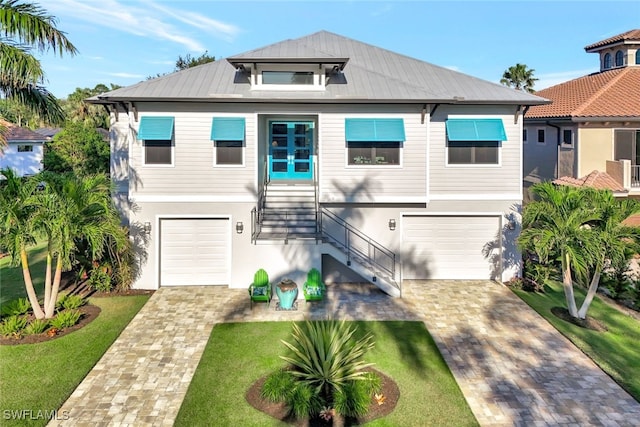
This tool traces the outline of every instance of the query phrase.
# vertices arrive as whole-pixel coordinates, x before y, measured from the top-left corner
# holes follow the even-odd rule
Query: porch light
[[[393,231],[396,229],[396,223],[395,219],[390,219],[388,223],[389,228],[392,232]]]
[[[238,234],[242,234],[244,229],[244,227],[243,222],[240,221],[236,223],[236,231]]]
[[[147,222],[144,223],[144,227],[143,227],[145,235],[150,235],[151,231],[151,223],[147,221]]]

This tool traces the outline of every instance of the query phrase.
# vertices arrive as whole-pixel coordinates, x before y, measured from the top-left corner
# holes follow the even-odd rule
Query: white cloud
[[[390,4],[386,4],[381,7],[371,11],[370,15],[374,17],[381,16],[386,14],[392,10],[392,5]]]
[[[135,78],[138,79],[146,77],[143,75],[130,73],[122,72],[113,72],[111,73],[105,73],[108,75],[114,77],[127,78],[131,78],[131,79]]]
[[[598,71],[598,69],[588,68],[590,69],[573,70],[557,72],[538,74],[533,75],[539,79],[535,83],[535,89],[540,90],[584,76]]]
[[[458,66],[452,65],[447,65],[449,66],[444,66],[444,68],[448,69],[453,71],[460,72],[460,68]]]
[[[159,5],[152,1],[145,1],[141,3],[127,2],[121,2],[117,0],[103,0],[99,2],[90,2],[74,0],[57,0],[43,6],[51,13],[58,16],[70,16],[89,23],[142,37],[170,41],[183,46],[190,52],[205,52],[205,48],[199,40],[189,35],[182,24],[203,30],[229,42],[240,30],[233,25],[224,23],[193,12],[182,12]]]

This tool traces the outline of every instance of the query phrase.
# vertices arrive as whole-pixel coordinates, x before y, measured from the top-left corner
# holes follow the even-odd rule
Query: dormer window
[[[618,50],[615,55],[615,65],[616,67],[620,67],[624,65],[624,55],[622,51],[620,50]]]
[[[273,84],[277,85],[314,85],[314,71],[262,71],[262,85],[269,85]]]
[[[610,69],[612,66],[611,55],[610,53],[606,53],[604,56],[603,67],[603,69]]]

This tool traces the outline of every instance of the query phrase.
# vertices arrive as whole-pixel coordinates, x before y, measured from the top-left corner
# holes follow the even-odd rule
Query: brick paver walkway
[[[162,288],[156,292],[61,408],[70,418],[49,425],[99,426],[103,425],[170,426],[174,421],[213,326],[221,322],[252,321],[280,321],[331,318],[362,320],[424,320],[481,425],[551,426],[566,425],[640,426],[640,404],[634,400],[577,349],[503,286],[491,282],[417,281],[404,283],[404,299],[391,299],[369,285],[329,285],[326,302],[306,304],[300,301],[298,311],[283,312],[259,303],[250,311],[247,290],[212,287]]]

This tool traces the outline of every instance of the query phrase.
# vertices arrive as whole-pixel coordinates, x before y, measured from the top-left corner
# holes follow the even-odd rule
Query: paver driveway
[[[277,321],[332,317],[359,320],[423,320],[433,336],[481,425],[579,425],[640,426],[640,404],[635,401],[576,348],[503,286],[492,282],[413,281],[404,283],[404,299],[391,299],[369,285],[329,286],[327,301],[305,305],[302,301],[298,312],[280,312],[261,304],[250,311],[247,290],[218,287],[191,287],[163,288],[157,291],[62,407],[60,411],[67,411],[71,419],[49,424],[87,426],[112,425],[150,426],[172,425],[213,326],[218,322],[266,320]]]

